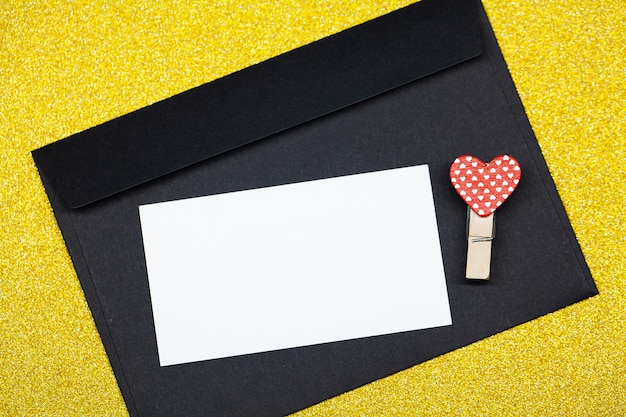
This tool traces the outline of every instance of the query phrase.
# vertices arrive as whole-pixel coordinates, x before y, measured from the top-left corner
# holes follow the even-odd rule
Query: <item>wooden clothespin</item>
[[[491,251],[492,241],[495,236],[495,211],[511,194],[517,186],[521,178],[521,168],[517,160],[509,155],[500,155],[486,163],[471,155],[462,155],[455,159],[450,168],[450,179],[456,191],[468,206],[467,227],[468,251],[467,250],[466,279],[489,280],[490,276]]]

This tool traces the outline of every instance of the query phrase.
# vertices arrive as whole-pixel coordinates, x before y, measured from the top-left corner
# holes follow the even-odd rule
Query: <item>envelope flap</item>
[[[185,92],[33,151],[33,158],[69,207],[76,208],[89,204],[185,167],[341,109],[478,56],[481,51],[477,2],[472,0],[424,0],[407,7]]]

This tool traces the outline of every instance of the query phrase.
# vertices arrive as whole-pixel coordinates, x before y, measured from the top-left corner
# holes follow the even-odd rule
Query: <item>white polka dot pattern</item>
[[[471,155],[462,155],[455,159],[450,168],[450,177],[452,184],[459,195],[474,212],[482,217],[492,214],[511,194],[517,186],[521,178],[521,167],[516,159],[508,155],[501,155],[486,163]]]

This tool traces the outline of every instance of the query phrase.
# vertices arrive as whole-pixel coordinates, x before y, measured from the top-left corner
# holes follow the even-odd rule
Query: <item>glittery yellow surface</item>
[[[128,415],[29,151],[36,148],[249,65],[408,4],[411,0],[213,1],[198,5],[184,0],[157,4],[151,1],[39,1],[2,0],[0,11],[0,416],[123,416]],[[600,295],[304,410],[297,416],[626,416],[626,406],[626,169],[626,8],[623,0],[485,0],[485,6],[512,74],[598,288]]]

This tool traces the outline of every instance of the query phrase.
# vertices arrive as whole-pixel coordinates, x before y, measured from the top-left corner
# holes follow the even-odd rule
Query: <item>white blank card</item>
[[[451,319],[428,167],[424,165],[140,206],[140,215],[160,364],[164,366],[442,326],[451,324]]]

